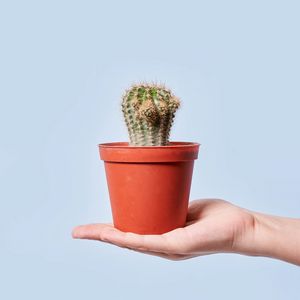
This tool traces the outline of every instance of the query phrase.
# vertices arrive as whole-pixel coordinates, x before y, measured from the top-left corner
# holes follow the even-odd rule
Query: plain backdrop
[[[272,214],[295,217],[300,217],[299,101],[300,59],[299,25],[300,2],[295,0],[209,1],[112,1],[1,1],[0,10],[0,275],[0,298],[5,300],[18,299],[145,299],[299,299],[300,269],[294,265],[266,258],[258,258],[229,254],[214,255],[178,262],[147,256],[98,242],[71,240],[71,230],[75,225],[93,222],[112,221],[103,163],[99,160],[97,144],[102,142],[128,141],[127,133],[120,109],[121,94],[131,83],[145,80],[166,83],[182,101],[182,106],[177,115],[171,136],[172,140],[201,142],[199,157],[195,165],[191,198],[220,197],[246,208]]]

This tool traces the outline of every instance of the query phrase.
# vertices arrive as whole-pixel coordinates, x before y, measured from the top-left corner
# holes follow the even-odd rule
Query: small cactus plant
[[[129,134],[131,146],[165,146],[169,144],[169,140],[170,132],[175,115],[176,112],[180,105],[179,99],[173,95],[169,89],[162,85],[145,83],[145,84],[132,85],[124,94],[122,104],[122,109]]]

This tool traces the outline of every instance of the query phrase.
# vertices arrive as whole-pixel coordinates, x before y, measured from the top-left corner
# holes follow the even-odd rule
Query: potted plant
[[[122,102],[122,108],[129,135],[129,142],[105,143],[99,145],[100,158],[104,161],[113,217],[114,226],[122,231],[143,234],[161,234],[185,225],[194,161],[198,156],[199,144],[188,142],[169,142],[170,131],[176,111],[180,105],[179,99],[173,95],[171,91],[164,86],[155,84],[139,84],[133,86],[125,92]]]

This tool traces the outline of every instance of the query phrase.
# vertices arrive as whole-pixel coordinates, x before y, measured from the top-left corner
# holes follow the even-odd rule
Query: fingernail
[[[79,228],[78,227],[74,229],[73,229],[72,233],[72,237],[75,239],[77,239],[81,238],[81,234]]]

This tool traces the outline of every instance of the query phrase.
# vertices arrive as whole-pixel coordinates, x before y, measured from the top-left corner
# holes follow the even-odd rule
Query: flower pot
[[[167,146],[129,146],[128,143],[120,142],[116,143],[107,143],[99,145],[100,158],[105,161],[105,168],[111,204],[114,226],[120,230],[127,232],[132,232],[140,234],[161,234],[183,226],[185,225],[187,213],[189,196],[194,162],[197,158],[200,145],[196,143],[180,142],[172,142]]]

